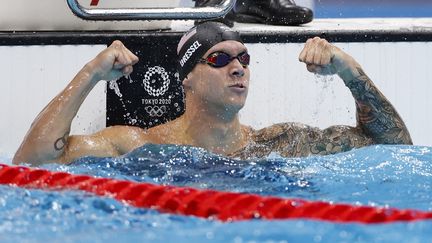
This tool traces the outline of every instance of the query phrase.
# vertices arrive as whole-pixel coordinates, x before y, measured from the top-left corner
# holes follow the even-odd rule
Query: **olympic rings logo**
[[[162,95],[167,91],[169,87],[170,81],[168,74],[163,67],[157,66],[156,66],[148,68],[145,74],[143,80],[144,88],[147,92],[148,94],[152,96],[157,96],[155,97]],[[153,84],[157,81],[155,79],[151,79],[153,75],[157,74],[162,78],[163,82],[163,83],[161,87],[157,89],[153,88],[150,84],[151,80]]]
[[[166,112],[167,110],[166,106],[146,106],[145,109],[146,112],[148,113],[150,117],[159,117],[163,116]]]

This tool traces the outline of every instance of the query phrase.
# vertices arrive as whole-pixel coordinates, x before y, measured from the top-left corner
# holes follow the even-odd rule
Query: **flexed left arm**
[[[382,93],[378,89],[365,73],[357,62],[352,57],[335,46],[320,38],[316,37],[307,41],[304,48],[298,57],[300,61],[306,63],[308,71],[315,73],[324,75],[333,74],[338,74],[350,90],[355,100],[357,112],[357,127],[359,128],[376,143],[385,144],[413,144],[407,128],[396,110]]]

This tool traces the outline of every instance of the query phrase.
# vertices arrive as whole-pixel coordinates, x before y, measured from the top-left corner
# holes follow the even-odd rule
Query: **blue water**
[[[367,1],[363,0],[321,0],[315,1],[314,8],[314,18],[364,18],[371,17],[376,18],[389,17],[393,18],[406,17],[412,18],[423,17],[432,17],[432,2],[428,0],[415,0],[417,1],[409,0],[371,0]]]
[[[240,161],[217,156],[200,149],[189,147],[147,145],[125,156],[117,158],[82,158],[67,166],[52,164],[41,166],[45,169],[146,182],[252,193],[357,204],[426,210],[432,210],[432,148],[416,146],[373,146],[331,156],[286,159],[274,154],[263,160]],[[0,186],[0,242],[184,242],[429,242],[432,235],[432,221],[370,225],[354,224],[338,224],[318,221],[296,220],[265,221],[259,220],[231,223],[225,223],[197,218],[158,213],[154,211],[126,206],[115,200],[75,191],[61,192],[50,192],[38,190],[28,190],[6,186]]]

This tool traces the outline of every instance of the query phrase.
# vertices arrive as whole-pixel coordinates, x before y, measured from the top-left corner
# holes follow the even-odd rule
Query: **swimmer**
[[[238,33],[223,24],[214,22],[205,22],[191,29],[180,40],[177,51],[179,57],[178,70],[185,92],[185,113],[176,119],[161,125],[147,129],[131,126],[112,126],[90,135],[70,135],[71,123],[82,103],[94,86],[101,80],[116,80],[122,76],[131,74],[138,58],[119,41],[115,41],[81,69],[73,79],[42,111],[36,118],[15,155],[13,163],[18,164],[24,162],[36,165],[49,162],[68,163],[81,156],[97,156],[106,157],[122,155],[148,143],[163,144],[189,145],[203,148],[213,153],[239,158],[262,157],[275,152],[287,157],[295,157],[315,155],[326,155],[374,144],[412,144],[408,130],[395,109],[368,77],[358,63],[349,55],[325,40],[317,37],[307,40],[299,56],[299,60],[305,64],[308,71],[313,73],[327,75],[338,74],[354,97],[357,110],[357,126],[332,126],[323,130],[299,123],[283,123],[257,130],[240,123],[239,112],[245,104],[249,88],[250,72],[249,68],[250,56]]]

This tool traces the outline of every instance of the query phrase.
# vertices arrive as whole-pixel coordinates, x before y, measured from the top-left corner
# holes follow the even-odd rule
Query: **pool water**
[[[184,186],[227,191],[246,192],[292,198],[300,198],[358,205],[386,206],[432,211],[432,148],[419,146],[372,146],[334,155],[303,158],[283,158],[274,153],[265,159],[243,161],[230,159],[215,155],[198,148],[168,145],[146,145],[124,156],[116,158],[82,158],[67,166],[52,164],[41,166],[45,169],[159,184]],[[258,220],[230,223],[162,213],[152,210],[130,207],[110,198],[98,197],[84,192],[70,191],[59,192],[23,189],[10,186],[0,186],[0,242],[224,242],[429,242],[432,235],[432,220],[369,225],[359,224],[345,224],[307,220],[286,220],[272,221]]]

